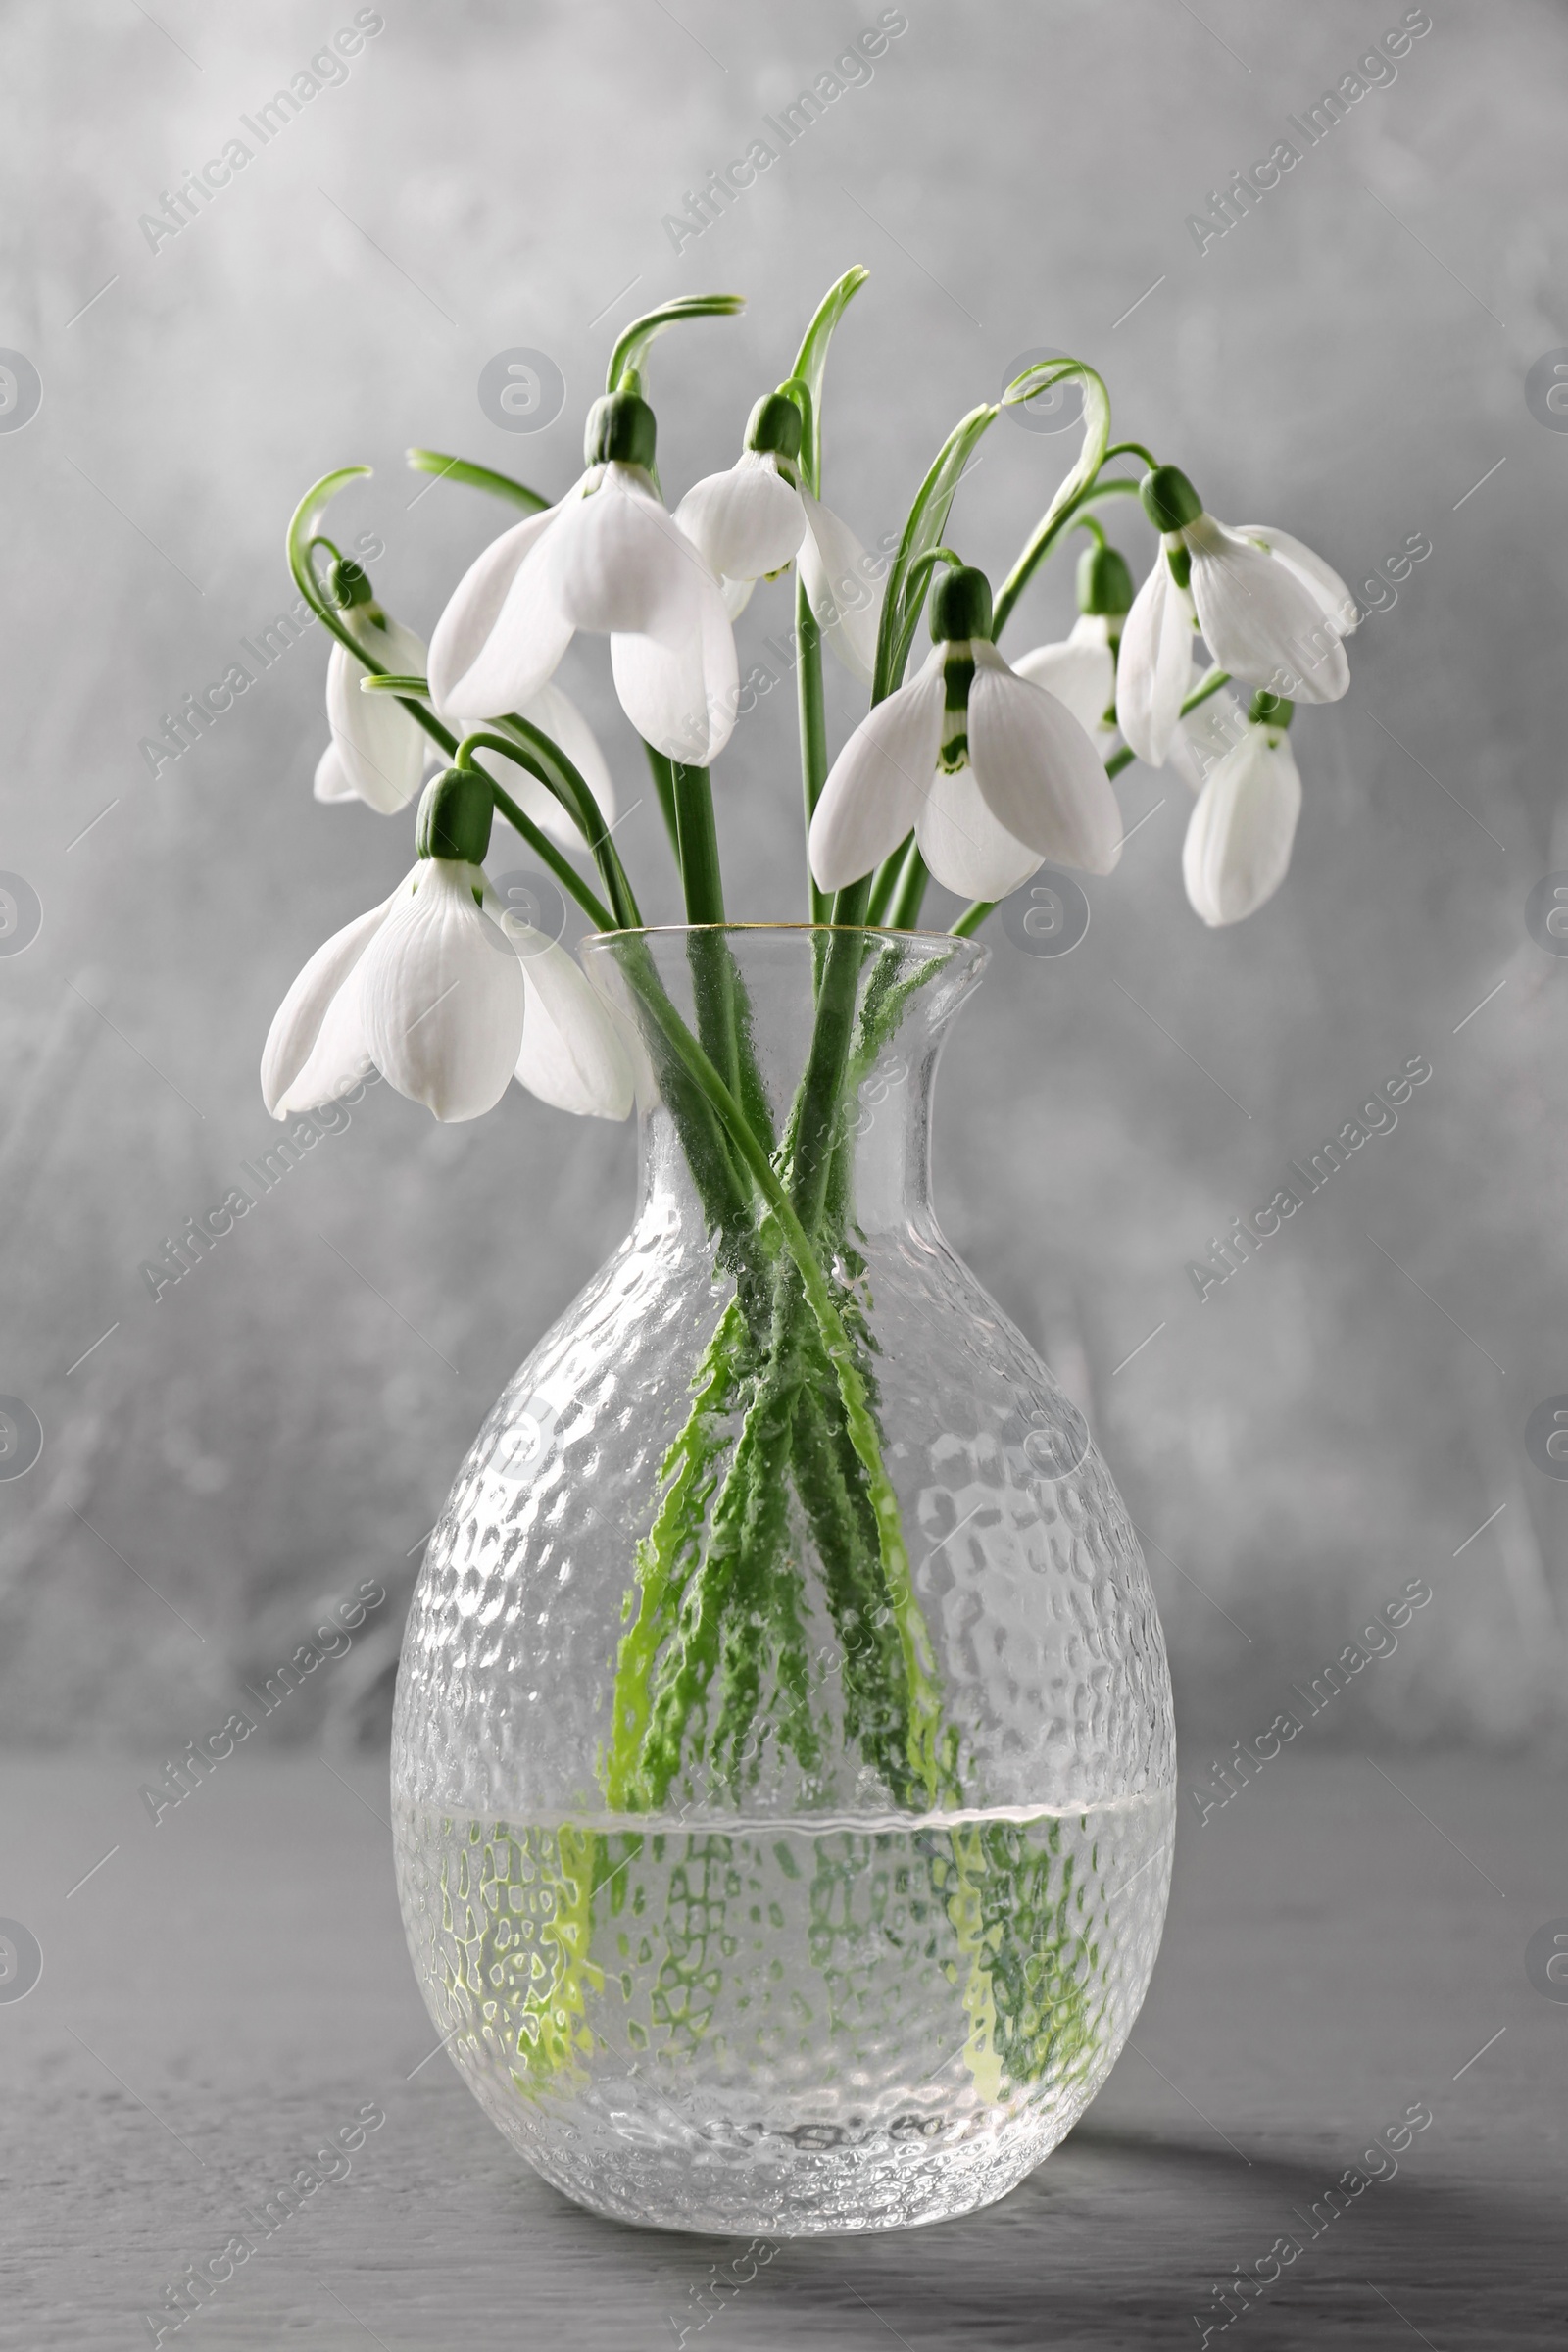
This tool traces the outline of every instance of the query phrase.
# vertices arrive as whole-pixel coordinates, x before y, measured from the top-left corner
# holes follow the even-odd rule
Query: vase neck
[[[838,1238],[890,1236],[934,1226],[930,1190],[931,1105],[937,1061],[958,1006],[970,995],[985,959],[983,949],[944,937],[798,927],[711,927],[614,936],[591,944],[588,959],[638,1039],[641,1157],[639,1224],[702,1235],[712,1227],[723,1175],[713,1168],[712,1129],[650,1016],[649,987],[662,991],[742,1104],[805,1219]]]

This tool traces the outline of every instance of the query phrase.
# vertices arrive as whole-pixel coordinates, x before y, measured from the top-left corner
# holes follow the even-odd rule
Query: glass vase
[[[932,1087],[938,1055],[986,954],[951,937],[773,926],[609,934],[584,952],[639,1063],[641,1194],[627,1240],[523,1363],[480,1430],[428,1544],[402,1649],[392,1758],[396,1855],[408,1940],[436,2030],[484,2110],[542,2176],[583,2206],[645,2226],[781,2236],[904,2227],[957,2215],[1002,2197],[1056,2145],[1109,2073],[1144,1999],[1164,1920],[1174,1803],[1174,1737],[1163,1639],[1134,1530],[1080,1414],[943,1239],[929,1198]]]

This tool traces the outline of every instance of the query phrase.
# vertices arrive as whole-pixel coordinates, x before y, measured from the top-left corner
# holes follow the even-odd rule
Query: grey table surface
[[[470,2352],[475,2345],[687,2346],[1121,2346],[1201,2342],[1216,2280],[1255,2266],[1381,2132],[1423,2103],[1432,2126],[1213,2342],[1266,2345],[1561,2345],[1568,2336],[1564,2216],[1568,2007],[1535,1990],[1524,1969],[1529,1935],[1568,1909],[1563,1778],[1529,1762],[1293,1755],[1203,1825],[1183,1815],[1165,1942],[1146,2008],[1107,2086],[1064,2145],[1011,2196],[983,2215],[911,2233],[785,2245],[722,2303],[703,2290],[738,2245],[604,2224],[549,2190],[496,2133],[438,2049],[404,1949],[392,1879],[384,1775],[358,1764],[241,1752],[155,1829],[135,1762],[14,1757],[1,1766],[0,1910],[37,1936],[43,1973],[26,1998],[0,2003],[0,2157],[5,2179],[0,2343],[26,2347],[148,2345],[170,2282],[222,2249],[254,2205],[367,2105],[385,2115],[340,2181],[320,2187],[167,2343]]]

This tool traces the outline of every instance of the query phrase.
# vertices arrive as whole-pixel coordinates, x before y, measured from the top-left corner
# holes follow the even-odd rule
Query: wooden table
[[[438,2050],[406,1957],[393,1890],[383,1774],[356,1765],[242,1750],[154,1828],[133,1763],[43,1758],[8,1762],[0,1833],[0,1910],[37,1936],[43,1975],[24,1999],[0,2002],[0,2142],[6,2179],[0,2344],[39,2349],[148,2345],[170,2282],[221,2250],[252,2209],[365,2108],[384,2115],[338,2181],[321,2186],[166,2344],[475,2352],[478,2347],[787,2347],[1196,2345],[1224,2312],[1210,2289],[1293,2234],[1304,2248],[1213,2342],[1231,2346],[1562,2346],[1568,2336],[1568,2006],[1533,1988],[1524,1962],[1531,1932],[1568,1911],[1564,1781],[1524,1763],[1292,1754],[1206,1824],[1183,1815],[1164,1950],[1132,2046],[1077,2132],[1019,2191],[983,2216],[906,2235],[787,2245],[699,2331],[703,2284],[736,2246],[602,2224],[542,2184],[492,2129]],[[1384,2179],[1309,2240],[1304,2216],[1385,2129],[1423,2104],[1433,2119]]]

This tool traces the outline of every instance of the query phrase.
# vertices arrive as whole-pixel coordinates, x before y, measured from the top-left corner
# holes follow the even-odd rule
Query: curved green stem
[[[606,393],[614,393],[620,386],[626,372],[640,373],[647,350],[654,340],[673,324],[690,319],[737,315],[745,306],[744,296],[716,294],[680,298],[632,321],[616,341],[607,371]]]
[[[581,907],[597,931],[612,931],[618,927],[612,912],[578,874],[567,859],[502,787],[491,780],[492,797],[497,809],[525,841]]]
[[[624,927],[583,880],[559,850],[497,782],[476,765],[473,756],[477,750],[489,749],[500,753],[523,767],[551,790],[556,790],[532,758],[500,733],[477,729],[465,737],[454,752],[455,766],[485,775],[495,805],[564,883],[600,929]]]
[[[553,502],[512,477],[474,463],[422,448],[411,448],[405,453],[410,468],[482,490],[520,507],[526,512],[540,512],[548,508]]]
[[[902,682],[923,597],[923,578],[917,594],[910,589],[910,577],[924,556],[941,542],[956,488],[981,438],[1001,412],[999,406],[985,404],[968,413],[948,437],[916,494],[889,572],[879,626],[871,697],[873,705],[888,697]]]
[[[619,928],[641,928],[642,919],[635,895],[593,792],[569,759],[548,734],[515,712],[508,712],[495,723],[509,732],[513,740],[504,747],[515,758],[519,748],[532,756],[519,760],[562,802],[576,822],[595,860]]]
[[[1127,440],[1115,444],[1107,449],[1102,461],[1102,465],[1121,455],[1134,455],[1141,458],[1149,469],[1153,470],[1156,466],[1156,461],[1149,450],[1135,441]]]
[[[822,382],[831,338],[847,307],[870,273],[863,266],[854,265],[829,288],[808,327],[785,388],[803,409],[803,432],[801,466],[808,489],[820,497],[821,481],[820,411]]]
[[[1086,510],[1100,500],[1118,494],[1137,494],[1139,483],[1123,476],[1095,480],[1059,508],[1048,531],[1044,524],[1017,562],[998,595],[994,612],[993,636],[997,638],[1029,579],[1064,532],[1085,523]]]
[[[996,903],[977,899],[969,905],[950,928],[950,936],[956,938],[974,937],[994,909]]]
[[[318,481],[304,496],[291,518],[285,541],[286,557],[295,583],[319,621],[369,674],[378,676],[388,674],[341,621],[315,573],[311,551],[317,543],[331,545],[319,536],[318,527],[331,499],[348,482],[369,476],[372,470],[368,466],[357,465],[337,469]],[[455,750],[457,740],[430,710],[410,698],[403,706],[420,726],[450,756]]]
[[[601,929],[633,928],[641,921],[634,909],[629,919],[618,909],[612,914],[598,899],[542,833],[493,779],[487,777],[497,807],[550,865]],[[507,736],[488,728],[469,732],[455,749],[454,765],[475,771],[474,753],[479,750],[496,751],[522,766],[555,794],[586,834],[580,812],[572,807],[570,798],[545,771],[543,763]],[[591,808],[597,817],[597,805],[583,785]]]
[[[1039,525],[995,599],[993,636],[997,639],[1025,585],[1104,464],[1109,439],[1110,410],[1108,393],[1101,376],[1084,363],[1070,361],[1044,363],[1017,380],[1029,386],[1029,395],[1019,394],[1015,385],[1004,399],[1026,398],[1073,375],[1082,379],[1084,390],[1084,438],[1078,462],[1059,485]]]
[[[944,544],[928,549],[910,563],[905,575],[906,591],[910,598],[917,601],[923,597],[926,581],[938,563],[942,563],[955,569],[963,568],[963,559]]]

